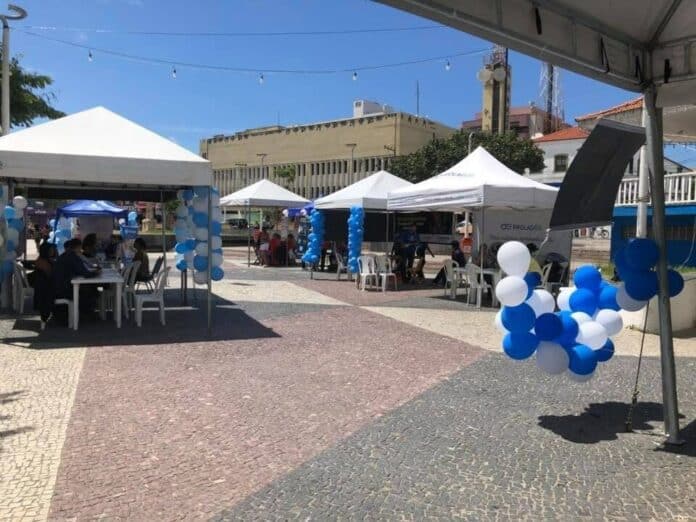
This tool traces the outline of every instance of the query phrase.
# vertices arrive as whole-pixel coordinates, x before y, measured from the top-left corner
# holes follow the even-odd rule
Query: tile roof
[[[569,127],[542,136],[538,138],[532,139],[535,143],[567,140],[580,139],[586,138],[590,133],[579,127]]]
[[[643,105],[643,99],[641,95],[640,97],[636,98],[615,106],[599,111],[574,118],[576,122],[593,119],[638,109],[641,109]]]

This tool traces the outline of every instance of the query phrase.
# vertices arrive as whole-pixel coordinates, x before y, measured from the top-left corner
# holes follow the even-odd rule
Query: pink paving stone
[[[485,353],[479,349],[357,308],[333,308],[321,312],[265,321],[280,337],[270,339],[90,349],[86,357],[65,442],[50,515],[52,519],[111,517],[151,520],[181,518],[202,519],[231,506],[377,418],[413,398]]]
[[[340,281],[333,279],[306,279],[292,282],[297,285],[307,289],[313,290],[344,302],[358,306],[372,306],[415,297],[443,296],[443,289],[435,288],[426,284],[409,284],[399,285],[399,291],[391,290],[391,283],[386,292],[371,289],[363,291],[357,289],[355,282],[351,282],[344,279]]]

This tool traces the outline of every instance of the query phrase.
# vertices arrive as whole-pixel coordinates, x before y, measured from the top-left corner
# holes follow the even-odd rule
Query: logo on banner
[[[500,229],[504,231],[518,231],[527,232],[540,231],[542,230],[542,226],[538,224],[522,224],[504,223],[500,225]]]

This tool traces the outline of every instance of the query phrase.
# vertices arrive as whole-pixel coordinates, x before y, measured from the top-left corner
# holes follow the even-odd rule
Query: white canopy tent
[[[644,94],[648,159],[653,209],[653,228],[660,251],[658,266],[661,358],[665,428],[669,443],[680,443],[675,367],[667,271],[667,256],[665,227],[663,107],[693,105],[696,101],[696,17],[696,3],[692,0],[586,0],[498,0],[494,1],[444,0],[378,0],[378,1],[442,23],[607,83]],[[687,128],[683,134],[696,135]]]
[[[231,207],[246,208],[248,218],[252,208],[277,208],[298,207],[306,205],[310,201],[266,179],[263,179],[255,183],[221,198],[220,203],[221,207]],[[248,231],[248,266],[251,266],[251,230],[249,226]]]
[[[175,190],[195,186],[205,186],[212,190],[212,170],[208,161],[182,147],[131,121],[102,107],[96,107],[0,137],[0,176],[8,185],[9,198],[16,186],[26,187],[28,197],[64,199],[90,198],[158,201],[163,204],[165,196],[173,197]],[[212,327],[211,275],[209,267],[207,284],[208,294],[208,329]],[[162,233],[163,250],[167,247],[163,228]],[[163,265],[166,271],[166,254]]]
[[[532,208],[552,209],[555,201],[557,189],[524,177],[505,166],[480,146],[454,166],[442,173],[414,185],[404,187],[389,193],[387,209],[392,210],[415,211],[447,211],[458,212],[463,209],[490,208],[494,207],[519,209]]]
[[[354,206],[359,206],[367,210],[387,211],[387,194],[396,190],[412,186],[413,184],[386,171],[381,170],[344,188],[324,197],[315,200],[314,204],[315,208],[323,210],[334,209],[349,209]]]
[[[279,208],[304,206],[310,201],[266,179],[263,179],[255,183],[225,196],[221,198],[220,203],[221,207],[274,207]]]

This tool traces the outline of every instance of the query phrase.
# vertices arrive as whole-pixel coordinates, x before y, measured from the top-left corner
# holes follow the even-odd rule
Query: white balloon
[[[218,253],[213,253],[212,256],[212,262],[213,266],[222,266],[224,259],[223,255]]]
[[[194,273],[194,277],[193,278],[195,283],[198,284],[203,284],[207,283],[207,271],[198,271]]]
[[[182,231],[183,232],[175,232],[175,236],[177,243],[182,243],[188,239],[188,234]]]
[[[189,215],[188,217],[187,215],[186,222],[187,228],[190,230],[192,230],[196,228],[191,215]]]
[[[220,198],[219,194],[215,194],[215,192],[212,196],[212,203],[213,207],[219,207],[220,203]]]
[[[575,286],[570,288],[565,288],[561,290],[556,299],[559,310],[564,311],[569,311],[571,310],[570,306],[569,301],[571,295],[575,290]]]
[[[220,236],[214,235],[211,239],[212,250],[216,250],[222,247],[222,241]]]
[[[24,215],[24,209],[15,208],[15,215],[14,219],[23,219]]]
[[[20,210],[20,211],[26,208],[28,204],[27,199],[20,195],[13,197],[13,206],[14,206],[16,210]]]
[[[617,311],[610,309],[600,309],[596,315],[595,320],[604,327],[609,337],[617,334],[623,329],[623,321],[621,316]]]
[[[583,312],[572,312],[571,317],[575,320],[578,325],[580,325],[587,322],[592,321],[592,317],[587,314]]]
[[[288,217],[289,214],[288,209],[283,209],[282,212],[283,217]]]
[[[537,366],[544,371],[552,375],[559,375],[568,369],[569,361],[569,356],[565,349],[560,345],[556,343],[543,341],[537,346],[536,356]]]
[[[213,209],[212,217],[213,221],[223,222],[223,217],[224,217],[222,212],[219,207]]]
[[[303,208],[300,212],[301,216],[305,217],[306,215],[307,217],[307,211]]]
[[[197,254],[201,256],[207,257],[208,253],[208,243],[206,242],[198,242],[195,248],[196,255]]]
[[[516,276],[509,276],[502,279],[497,285],[495,289],[495,292],[498,299],[503,305],[513,307],[522,304],[526,299],[528,291],[528,286],[526,282],[523,278]]]
[[[195,231],[194,236],[196,240],[201,241],[207,241],[208,237],[208,232],[207,228],[201,227],[195,229]]]
[[[531,256],[528,249],[523,243],[516,241],[508,241],[501,246],[497,253],[498,264],[506,274],[523,277],[528,270],[531,260]]]
[[[594,350],[601,349],[606,344],[608,337],[606,329],[598,322],[590,320],[579,325],[579,331],[576,339],[578,343],[583,344]]]
[[[503,334],[506,334],[510,332],[506,329],[502,323],[502,317],[501,319],[502,311],[503,310],[499,310],[495,315],[494,322],[495,327]]]
[[[578,383],[583,383],[588,381],[592,379],[596,371],[586,375],[582,375],[576,374],[573,372],[569,370],[566,374],[571,381]]]
[[[61,229],[70,229],[71,227],[71,223],[69,219],[65,217],[61,217],[58,222],[58,228]]]
[[[192,264],[195,254],[196,253],[192,250],[191,250],[184,253],[184,258],[188,264]]]
[[[531,297],[526,301],[534,310],[537,317],[545,313],[553,313],[555,310],[555,301],[552,295],[548,291],[541,289],[535,289],[533,292]]]
[[[182,204],[181,204],[177,207],[176,211],[176,215],[178,219],[179,218],[185,219],[188,215],[188,210],[186,206]]]
[[[193,207],[195,211],[207,213],[208,207],[208,199],[206,198],[200,198],[198,197],[193,199]]]
[[[12,241],[15,245],[17,245],[19,238],[19,231],[16,229],[11,227],[6,230],[7,241]]]
[[[621,309],[628,311],[639,311],[647,305],[647,301],[641,301],[633,299],[630,295],[626,292],[624,284],[617,287],[616,299],[617,303]]]

